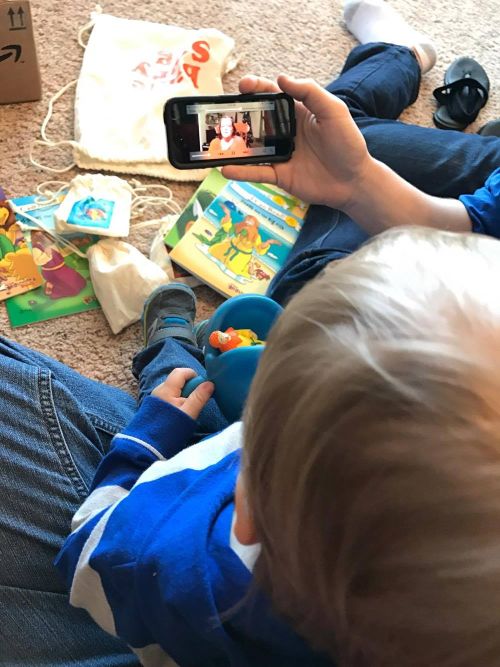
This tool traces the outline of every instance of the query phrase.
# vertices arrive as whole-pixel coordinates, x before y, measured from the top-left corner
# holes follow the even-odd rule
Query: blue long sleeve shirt
[[[458,198],[464,205],[472,222],[472,231],[500,238],[500,168],[497,168],[488,178],[484,186],[478,189],[472,194],[463,195]]]
[[[98,468],[90,494],[73,519],[72,531],[56,560],[56,565],[66,578],[72,606],[86,608],[96,622],[108,632],[125,640],[146,666],[217,667],[228,666],[311,667],[332,665],[328,659],[314,652],[279,618],[273,614],[265,596],[252,588],[252,569],[259,552],[259,545],[245,547],[238,542],[233,532],[235,482],[238,473],[241,442],[241,423],[234,424],[220,433],[193,446],[184,448],[195,430],[195,422],[179,410],[155,397],[146,398],[127,429],[114,437],[111,448]]]

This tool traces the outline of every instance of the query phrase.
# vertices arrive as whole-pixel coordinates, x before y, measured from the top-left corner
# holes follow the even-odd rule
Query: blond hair
[[[326,651],[344,667],[495,667],[500,664],[500,295],[500,244],[494,240],[471,235],[458,235],[419,228],[409,228],[385,233],[346,260],[329,265],[322,275],[294,297],[271,333],[250,394],[245,417],[244,484],[262,548],[255,572],[258,581],[267,588],[276,606],[315,647]]]

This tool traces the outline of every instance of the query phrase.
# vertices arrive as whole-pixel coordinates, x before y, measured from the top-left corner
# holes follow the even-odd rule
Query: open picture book
[[[55,231],[54,213],[65,195],[61,194],[57,201],[43,204],[39,196],[33,195],[12,199],[19,212],[16,216],[17,224],[23,226],[24,244],[15,255],[18,265],[21,258],[21,252],[25,252],[31,263],[34,282],[28,290],[18,291],[6,301],[7,311],[12,328],[95,309],[100,307],[91,282],[88,260],[71,251],[68,247],[59,245],[52,235],[42,230]],[[85,253],[89,246],[96,242],[97,238],[86,234],[75,234],[68,237],[74,246]],[[42,229],[28,219],[24,217],[23,213],[42,222]]]
[[[300,231],[308,205],[275,186],[245,182],[227,181],[217,169],[213,169],[195,193],[173,227],[163,240],[171,249],[170,256],[174,262],[219,292],[228,297],[245,293],[265,293],[271,280],[283,265]]]

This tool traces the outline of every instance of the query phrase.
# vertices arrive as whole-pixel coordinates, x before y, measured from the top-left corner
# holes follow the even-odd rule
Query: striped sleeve
[[[155,396],[148,396],[144,400],[137,413],[124,431],[114,436],[109,453],[102,460],[98,468],[91,487],[89,496],[74,516],[71,527],[74,532],[91,518],[125,497],[142,473],[155,462],[171,458],[187,446],[194,432],[196,424],[188,415]]]
[[[86,609],[95,622],[112,635],[121,637],[136,653],[146,667],[172,667],[172,659],[184,664],[177,656],[207,651],[212,642],[201,639],[193,648],[192,641],[193,628],[203,627],[218,614],[213,601],[208,535],[213,536],[215,518],[233,494],[241,444],[241,424],[232,425],[220,433],[187,448],[182,446],[191,436],[195,424],[181,412],[162,402],[147,400],[131,424],[113,440],[112,447],[99,469],[90,496],[74,517],[72,531],[54,563],[66,580],[72,606]],[[225,537],[224,522],[217,522],[218,529]]]
[[[144,401],[128,427],[114,437],[109,451],[99,465],[88,497],[73,517],[71,532],[55,561],[56,566],[64,577],[70,593],[70,602],[73,606],[86,608],[94,620],[109,633],[116,636],[121,634],[115,626],[115,617],[108,600],[106,583],[92,566],[93,555],[104,537],[110,519],[128,496],[139,479],[153,464],[169,460],[185,448],[192,436],[195,428],[195,421],[181,411],[158,398],[149,395]],[[123,553],[117,537],[116,553],[110,552],[110,558],[119,560]],[[147,638],[148,634],[145,630],[143,636]],[[139,626],[139,617],[135,618]]]
[[[169,459],[187,445],[195,429],[195,422],[187,415],[173,406],[153,396],[147,396],[127,428],[114,436],[109,452],[102,460],[96,472],[88,497],[73,517],[70,534],[56,560],[55,564],[62,573],[70,589],[77,568],[81,566],[81,560],[88,545],[96,543],[96,538],[105,528],[107,519],[121,501],[128,497],[130,491],[141,475],[155,463]]]

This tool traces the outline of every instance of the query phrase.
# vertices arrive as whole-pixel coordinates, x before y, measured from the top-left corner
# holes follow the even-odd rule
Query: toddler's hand
[[[210,382],[204,382],[197,387],[186,399],[180,395],[187,381],[197,376],[194,370],[187,368],[177,368],[172,371],[166,380],[152,391],[152,395],[174,406],[195,420],[197,419],[201,411],[212,395],[214,390],[214,385]]]
[[[343,101],[326,91],[312,80],[297,80],[281,75],[278,79],[278,85],[266,79],[255,77],[245,77],[240,82],[240,93],[278,92],[283,91],[294,97],[297,129],[295,150],[290,161],[266,166],[247,166],[231,165],[223,168],[223,174],[227,179],[244,180],[274,184],[309,203],[323,204],[342,209],[349,206],[356,194],[357,184],[363,179],[364,171],[372,161],[367,149],[366,143]]]

